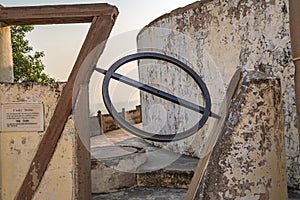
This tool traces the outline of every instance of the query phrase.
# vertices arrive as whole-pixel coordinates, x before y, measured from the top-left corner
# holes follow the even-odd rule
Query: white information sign
[[[0,116],[1,124],[0,131],[7,132],[21,132],[40,131],[44,131],[44,113],[43,104],[41,103],[4,103],[0,104]]]

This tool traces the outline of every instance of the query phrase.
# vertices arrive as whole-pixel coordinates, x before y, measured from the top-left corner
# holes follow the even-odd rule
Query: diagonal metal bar
[[[158,89],[129,78],[117,73],[112,73],[112,78],[119,81],[141,90],[162,98],[164,99],[192,110],[203,114],[204,112],[204,108],[191,102],[187,101],[183,99],[170,94]],[[107,71],[107,70],[99,68],[95,68],[96,71],[102,74],[106,75]],[[210,116],[218,119],[222,118],[220,116],[216,114],[211,112]]]

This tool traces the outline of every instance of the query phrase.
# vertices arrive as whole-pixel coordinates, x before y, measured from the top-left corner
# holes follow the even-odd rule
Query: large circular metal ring
[[[110,67],[105,76],[103,81],[102,92],[104,102],[106,107],[108,111],[121,127],[127,131],[139,137],[153,141],[165,142],[176,141],[186,138],[196,133],[206,122],[211,112],[211,101],[208,89],[203,81],[196,72],[189,67],[184,63],[172,57],[158,53],[147,52],[143,53],[138,53],[126,56],[122,58],[117,61]],[[179,133],[175,134],[164,135],[151,133],[137,128],[133,126],[120,116],[115,108],[112,103],[109,94],[109,83],[112,76],[118,68],[127,63],[135,60],[139,60],[142,59],[152,59],[165,61],[171,63],[180,68],[190,75],[194,80],[200,88],[204,97],[205,101],[205,108],[202,116],[199,120],[194,126],[189,129]]]

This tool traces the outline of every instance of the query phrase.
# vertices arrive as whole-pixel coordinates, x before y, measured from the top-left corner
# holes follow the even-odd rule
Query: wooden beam
[[[114,13],[117,15],[116,7],[106,4],[101,3],[99,4],[91,4],[69,5],[55,5],[39,6],[17,7],[0,7],[0,22],[6,25],[31,25],[54,24],[79,23],[84,23],[91,22],[95,16],[101,17],[110,16]]]
[[[53,155],[66,123],[71,114],[73,105],[72,98],[73,97],[78,95],[80,85],[84,84],[85,78],[93,69],[104,49],[107,40],[114,24],[118,12],[116,8],[110,13],[112,14],[105,17],[94,17],[90,28],[88,34],[79,54],[72,71],[64,88],[48,127],[33,159],[28,172],[15,198],[17,200],[32,199],[40,183]],[[84,199],[83,197],[78,199]]]
[[[300,58],[300,12],[299,14],[300,8],[300,1],[298,0],[290,0],[289,3],[290,3],[289,7],[290,19],[290,28],[291,40],[292,52],[292,56],[295,60],[294,59],[295,71],[295,78],[294,76],[295,84],[296,104],[296,105],[298,120],[299,144],[300,142]]]

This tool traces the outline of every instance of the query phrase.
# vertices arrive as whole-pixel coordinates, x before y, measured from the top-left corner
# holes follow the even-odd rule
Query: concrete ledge
[[[107,193],[117,191],[121,189],[128,188],[132,187],[136,185],[136,172],[138,167],[145,163],[147,158],[143,153],[145,149],[131,147],[127,146],[109,146],[105,147],[100,147],[92,149],[91,174],[92,180],[92,193]]]
[[[133,173],[129,173],[118,171],[106,166],[102,163],[98,161],[93,160],[92,163],[91,178],[92,176],[92,193],[106,193],[115,192],[120,190],[126,188],[134,187],[136,184],[136,175]]]
[[[189,185],[194,174],[194,171],[175,171],[159,170],[159,171],[137,174],[137,186],[142,187],[163,187],[170,188],[183,189],[187,189]]]
[[[136,188],[124,190],[114,193],[109,194],[105,194],[93,195],[93,200],[101,200],[105,199],[114,200],[125,200],[129,199],[136,200],[182,200],[185,198],[186,190],[184,189],[175,189],[163,188],[157,187],[159,188]]]

